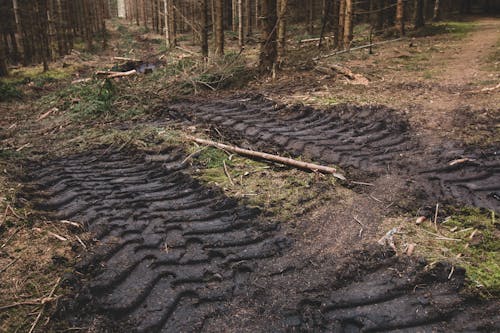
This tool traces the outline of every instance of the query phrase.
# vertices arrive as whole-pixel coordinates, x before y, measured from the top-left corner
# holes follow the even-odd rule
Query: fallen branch
[[[98,71],[94,74],[104,76],[109,79],[113,78],[124,77],[125,77],[137,74],[137,71],[135,69],[125,72],[104,71]]]
[[[250,150],[215,142],[216,141],[207,140],[190,136],[186,136],[186,138],[197,143],[207,145],[241,155],[254,157],[287,165],[322,173],[331,174],[335,177],[342,180],[347,180],[342,174],[337,173],[337,169],[330,167],[299,161],[292,159],[261,152],[255,151]]]
[[[333,36],[328,36],[324,37],[312,38],[307,39],[303,39],[298,42],[300,43],[304,43],[315,42],[319,42],[321,38],[325,40],[332,39],[335,37]]]
[[[141,61],[142,60],[133,58],[121,57],[113,57],[114,60],[124,61],[141,62]]]

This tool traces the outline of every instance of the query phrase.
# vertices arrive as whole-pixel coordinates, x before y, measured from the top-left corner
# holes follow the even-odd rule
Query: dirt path
[[[500,78],[497,73],[490,73],[483,68],[487,57],[493,52],[500,35],[500,20],[491,18],[485,18],[475,21],[477,27],[469,36],[459,42],[458,47],[450,47],[439,53],[433,55],[429,71],[437,73],[436,83],[441,88],[423,93],[416,101],[422,105],[411,116],[415,124],[424,130],[426,135],[433,134],[437,131],[455,132],[457,127],[473,125],[474,122],[481,122],[483,107],[495,107],[500,102],[499,89],[488,94],[481,92],[484,87],[480,85],[481,81],[494,81],[493,87],[499,82]],[[488,118],[498,119],[498,111]],[[468,108],[473,109],[467,114],[460,114]]]
[[[443,59],[447,70],[441,72],[438,77],[445,85],[463,85],[475,82],[485,78],[485,73],[481,68],[484,58],[492,51],[499,39],[500,33],[500,20],[492,18],[483,18],[475,22],[477,26],[475,30],[467,37],[462,42],[459,48],[454,51],[452,55],[449,52],[439,53],[436,58],[440,64]]]

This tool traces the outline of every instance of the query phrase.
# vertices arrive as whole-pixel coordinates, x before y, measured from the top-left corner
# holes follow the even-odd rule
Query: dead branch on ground
[[[231,146],[213,141],[194,137],[192,136],[186,136],[187,139],[198,143],[229,151],[230,152],[235,153],[246,156],[249,156],[274,162],[303,169],[330,174],[337,178],[343,180],[347,180],[343,175],[338,173],[336,169],[331,167],[305,162],[299,161],[292,159],[266,153],[240,148],[235,146]]]

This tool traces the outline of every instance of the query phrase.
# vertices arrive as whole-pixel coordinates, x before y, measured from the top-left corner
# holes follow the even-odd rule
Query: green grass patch
[[[280,221],[286,222],[295,221],[296,217],[302,215],[317,206],[319,202],[330,199],[335,194],[335,178],[328,176],[315,174],[255,160],[236,155],[212,147],[201,147],[194,145],[188,146],[188,151],[194,153],[192,161],[196,171],[192,175],[206,183],[218,186],[223,189],[228,196],[233,197],[252,207],[256,207],[270,214]]]
[[[17,88],[17,85],[13,83],[5,82],[2,80],[0,80],[0,102],[3,102],[8,101],[14,99],[20,99],[23,95],[21,91]]]
[[[416,243],[416,253],[423,256],[432,262],[443,261],[449,261],[454,265],[466,268],[467,285],[468,289],[485,297],[498,297],[500,293],[500,226],[498,218],[493,212],[474,208],[446,208],[442,210],[449,216],[441,219],[442,223],[438,223],[439,228],[436,232],[434,224],[428,220],[421,225],[416,225],[413,218],[402,225],[402,243]]]
[[[92,80],[92,81],[74,85],[70,85],[63,89],[42,97],[38,103],[41,108],[49,109],[55,107],[63,111],[69,111],[76,119],[89,119],[110,114],[112,111],[113,102],[116,97],[116,90],[112,81],[108,80],[102,81]]]
[[[422,28],[408,34],[412,37],[426,37],[431,36],[444,35],[448,34],[457,39],[462,39],[466,37],[469,33],[473,31],[476,27],[475,23],[471,22],[446,21],[444,22],[437,22],[435,23],[431,22]]]

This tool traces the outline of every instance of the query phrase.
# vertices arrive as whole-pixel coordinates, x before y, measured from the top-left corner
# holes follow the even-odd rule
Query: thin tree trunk
[[[306,2],[307,8],[307,30],[310,35],[312,35],[314,32],[314,0],[307,0],[307,4]]]
[[[278,59],[279,63],[283,63],[286,53],[286,32],[287,14],[288,0],[278,0],[279,6],[279,11],[278,34],[277,38],[278,40]]]
[[[202,55],[204,58],[208,58],[209,49],[208,46],[208,29],[209,31],[208,22],[208,0],[199,0],[200,9],[201,17],[200,16],[201,22],[200,21],[201,27],[201,49]]]
[[[396,27],[400,37],[404,36],[405,35],[405,31],[404,12],[404,0],[397,0],[396,19]]]
[[[250,37],[252,34],[252,1],[250,0],[245,0],[246,8],[246,14],[245,18],[246,24],[245,22],[246,29],[245,29],[247,37]]]
[[[238,6],[238,29],[239,45],[240,49],[243,49],[245,43],[244,36],[244,32],[243,25],[244,27],[243,12],[243,0],[237,0]]]
[[[353,14],[353,4],[352,0],[346,0],[345,3],[345,13],[344,34],[344,49],[350,49],[350,45],[353,37],[353,20],[352,22]]]
[[[0,77],[6,76],[8,75],[8,71],[6,57],[6,51],[4,47],[4,43],[1,43],[0,41]]]
[[[276,29],[277,19],[277,0],[262,0],[261,4],[262,24],[262,37],[260,55],[260,62],[259,67],[262,72],[269,72],[273,70],[277,59],[277,33]]]
[[[424,5],[423,0],[415,0],[415,7],[414,12],[415,10],[414,23],[414,27],[417,29],[422,27],[425,25],[424,12]]]
[[[338,43],[338,47],[343,47],[344,34],[345,22],[345,12],[346,0],[340,0],[339,9],[338,31],[336,42],[337,45]]]
[[[223,16],[223,0],[214,0],[215,10],[214,25],[215,23],[215,54],[220,57],[224,55],[224,28],[223,23],[224,25]]]
[[[433,21],[437,21],[441,20],[441,4],[440,0],[435,0],[434,11],[433,17]]]

